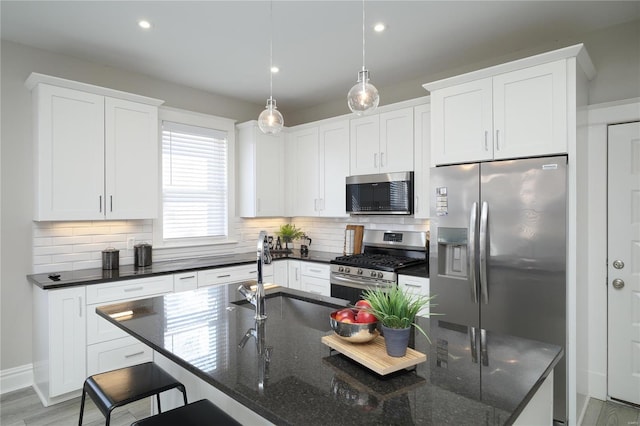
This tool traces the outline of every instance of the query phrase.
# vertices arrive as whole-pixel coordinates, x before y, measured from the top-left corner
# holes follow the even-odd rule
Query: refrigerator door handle
[[[474,327],[470,327],[469,329],[470,343],[472,362],[474,363],[478,363],[477,341],[476,328]]]
[[[467,269],[469,272],[469,282],[471,293],[471,298],[473,303],[478,303],[476,268],[475,263],[476,265],[476,239],[477,217],[478,204],[475,201],[472,205],[469,217],[469,238],[467,246],[467,256],[468,262]]]
[[[480,346],[481,358],[481,362],[483,366],[489,366],[488,354],[487,341],[486,330],[481,328],[480,333]]]
[[[480,216],[479,255],[480,283],[481,295],[483,303],[488,304],[488,294],[487,271],[487,237],[488,215],[488,204],[486,201],[482,203],[481,218]]]

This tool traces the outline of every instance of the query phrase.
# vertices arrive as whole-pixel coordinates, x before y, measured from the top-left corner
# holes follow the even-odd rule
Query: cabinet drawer
[[[87,304],[92,304],[110,302],[121,300],[130,300],[144,298],[150,296],[173,292],[173,275],[163,275],[161,276],[130,280],[120,281],[111,283],[87,286]]]
[[[173,275],[174,285],[174,292],[178,292],[197,289],[198,285],[198,273],[195,271],[191,272],[188,272],[176,274]]]
[[[308,292],[325,296],[330,296],[330,283],[329,279],[319,278],[310,276],[306,276],[302,276],[301,284],[302,290]]]
[[[202,271],[198,271],[198,287],[202,287],[214,285],[233,283],[257,279],[257,263],[252,263],[250,264],[230,267],[210,269]],[[267,281],[267,278],[272,281],[273,273],[273,264],[264,265],[263,274],[263,281]]]
[[[131,336],[87,346],[87,376],[102,372],[130,366],[150,361],[154,358],[152,349]]]
[[[429,278],[411,276],[407,275],[398,275],[398,284],[402,289],[407,291],[425,296],[429,296],[430,294]],[[417,314],[424,317],[428,317],[430,312],[430,308],[428,305]]]
[[[302,275],[320,278],[324,279],[329,280],[330,276],[330,266],[313,262],[302,262]]]
[[[96,307],[101,306],[101,304],[87,305],[87,344],[94,344],[128,336],[128,334],[98,315],[95,311]]]

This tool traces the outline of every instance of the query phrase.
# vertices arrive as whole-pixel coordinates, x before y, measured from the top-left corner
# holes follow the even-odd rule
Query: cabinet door
[[[301,289],[310,293],[317,294],[324,296],[330,296],[330,284],[329,279],[317,278],[319,277],[302,275],[301,280]]]
[[[319,130],[320,146],[319,166],[320,200],[320,215],[327,217],[347,217],[345,200],[346,196],[346,178],[349,174],[349,119],[342,119],[334,123],[321,125]]]
[[[567,100],[566,61],[562,60],[495,76],[493,80],[494,136],[494,158],[498,159],[567,153]]]
[[[419,295],[426,296],[430,296],[429,280],[428,278],[405,275],[398,275],[398,283],[399,287],[408,292]],[[420,316],[428,317],[430,313],[430,307],[426,306],[418,312]]]
[[[319,214],[320,207],[319,184],[318,178],[319,174],[318,165],[319,144],[318,127],[312,127],[289,133],[290,145],[293,155],[293,164],[289,167],[296,171],[291,174],[293,186],[292,201],[291,206],[293,210],[289,213],[293,216],[315,216]]]
[[[104,97],[75,90],[41,84],[34,90],[34,102],[37,118],[35,130],[36,136],[35,156],[36,160],[36,194],[34,220],[82,220],[103,219],[104,167]]]
[[[263,134],[256,126],[256,162],[255,166],[256,170],[256,216],[261,217],[265,217],[282,216],[284,211],[284,181],[285,177],[284,162],[284,135],[281,133],[277,135],[269,135]]]
[[[414,161],[414,218],[428,219],[430,215],[430,162],[431,152],[430,141],[431,117],[429,104],[414,107],[414,150],[415,154]]]
[[[491,77],[471,82],[436,90],[431,93],[432,134],[431,141],[431,153],[433,165],[459,163],[493,159],[492,128],[492,82]]]
[[[380,172],[397,172],[412,171],[414,166],[414,118],[413,107],[382,113],[379,115],[380,135],[380,139],[379,168]]]
[[[105,156],[106,180],[105,205],[106,217],[112,219],[145,219],[156,218],[158,214],[159,179],[158,175],[159,159],[158,118],[157,107],[119,99],[105,98]]]
[[[85,299],[85,287],[75,287],[71,288],[49,291],[49,345],[50,357],[49,362],[50,376],[50,388],[49,397],[55,396],[80,389],[86,377],[86,322]]]
[[[380,153],[380,129],[379,114],[351,120],[350,125],[350,145],[351,149],[350,156],[350,175],[356,175],[378,173],[379,169]]]
[[[178,273],[173,275],[174,292],[180,292],[184,291],[193,290],[198,287],[198,280],[197,271],[190,272]]]
[[[300,290],[302,289],[301,284],[301,261],[288,260],[288,284],[289,288],[292,288]]]
[[[273,278],[273,283],[279,285],[283,287],[288,287],[288,260],[279,260],[273,262],[273,269],[274,273]]]

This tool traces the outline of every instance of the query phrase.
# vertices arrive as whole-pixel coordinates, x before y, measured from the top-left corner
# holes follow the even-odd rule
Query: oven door
[[[388,281],[371,279],[364,277],[356,277],[349,275],[331,272],[330,276],[331,292],[331,297],[347,300],[352,304],[354,304],[363,297],[361,296],[365,290],[371,288],[390,288],[398,284],[394,281]]]

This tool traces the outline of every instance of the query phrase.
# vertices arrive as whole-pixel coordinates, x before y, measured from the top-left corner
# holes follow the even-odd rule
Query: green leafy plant
[[[415,322],[415,318],[419,311],[427,306],[433,306],[430,301],[436,296],[425,296],[412,293],[397,286],[388,289],[370,288],[364,291],[363,298],[370,303],[371,308],[366,309],[374,315],[385,327],[392,328],[401,329],[413,326],[425,336],[430,343],[429,335]]]
[[[305,235],[303,231],[299,229],[293,224],[282,224],[277,233],[285,242],[288,242],[299,239]]]

